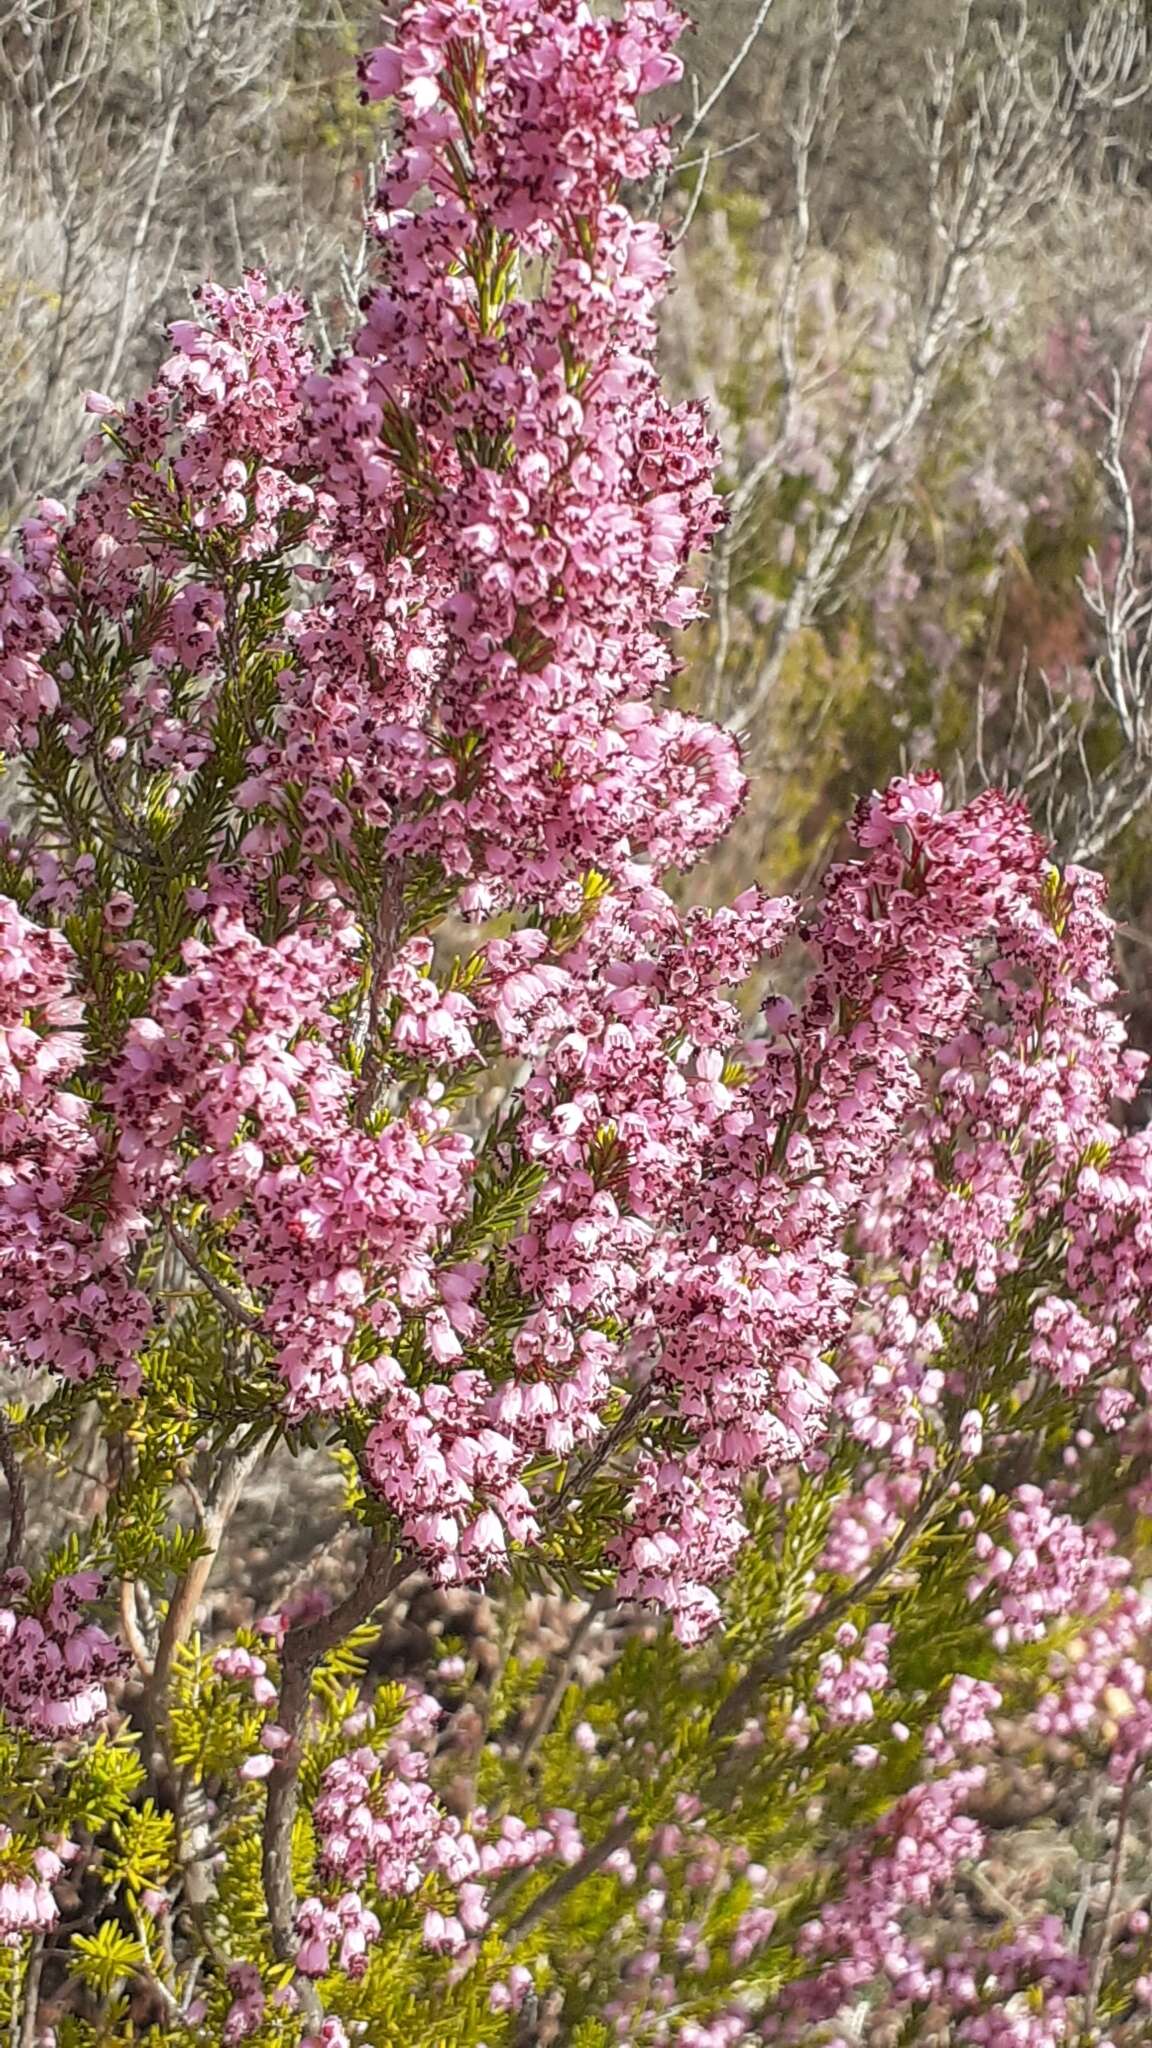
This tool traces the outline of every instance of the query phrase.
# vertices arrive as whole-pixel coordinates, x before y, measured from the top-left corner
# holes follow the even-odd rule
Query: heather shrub
[[[1147,1435],[1152,1152],[1135,1114],[1145,1066],[1120,1014],[1103,881],[1044,841],[1017,795],[993,787],[953,804],[932,769],[896,776],[850,811],[843,857],[792,900],[746,884],[727,903],[687,908],[684,878],[724,838],[747,794],[739,742],[675,697],[723,510],[705,409],[668,398],[653,363],[666,238],[623,199],[669,171],[672,144],[641,103],[678,76],[679,15],[657,0],[597,18],[578,0],[415,0],[360,75],[391,121],[359,328],[346,351],[318,357],[299,301],[259,277],[205,287],[142,398],[89,394],[91,476],[72,507],[45,499],[0,567],[0,730],[12,797],[0,899],[0,1326],[10,1387],[0,1437],[9,1511],[0,1611],[0,2016],[14,2042],[289,2044],[753,2043],[1136,2044],[1149,2027]],[[211,1605],[246,1498],[275,1460],[286,1464],[284,1556],[339,1502],[337,1546],[224,1631]],[[421,1598],[434,1619],[418,1652],[382,1653]]]

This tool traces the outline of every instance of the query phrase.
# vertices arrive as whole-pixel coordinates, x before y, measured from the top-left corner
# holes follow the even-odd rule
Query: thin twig
[[[136,1582],[129,1578],[125,1578],[120,1581],[119,1596],[119,1611],[122,1630],[130,1651],[140,1673],[148,1682],[154,1677],[154,1664],[140,1628],[139,1616],[136,1599]]]
[[[592,1848],[586,1851],[577,1862],[562,1872],[516,1915],[505,1930],[505,1940],[510,1943],[523,1937],[558,1907],[591,1876],[603,1868],[613,1854],[630,1843],[638,1826],[637,1816],[630,1813],[620,1817]]]
[[[173,1244],[186,1264],[202,1283],[206,1290],[232,1323],[247,1332],[261,1327],[262,1319],[260,1314],[247,1308],[207,1267],[194,1241],[171,1217],[165,1217],[165,1228]]]
[[[1088,2039],[1092,2036],[1107,1956],[1108,1942],[1117,1892],[1122,1874],[1125,1841],[1134,1793],[1142,1771],[1142,1759],[1137,1759],[1130,1768],[1124,1783],[1116,1824],[1116,1836],[1110,1868],[1108,1887],[1103,1909],[1100,1934],[1094,1953],[1085,2003],[1084,2035]]]
[[[774,0],[760,0],[760,5],[749,29],[719,80],[704,100],[696,104],[691,118],[680,139],[679,158],[683,157],[706,120],[734,81],[753,49],[765,25]],[[658,175],[651,211],[658,216],[662,209],[667,188],[669,171],[667,165]],[[678,159],[677,168],[683,167]]]
[[[145,1704],[146,1718],[162,1744],[167,1715],[167,1690],[176,1654],[191,1632],[226,1530],[238,1505],[250,1473],[264,1452],[262,1441],[241,1452],[229,1452],[222,1460],[196,1529],[202,1548],[175,1588],[162,1625]]]
[[[605,1589],[598,1592],[588,1605],[571,1633],[562,1661],[529,1732],[521,1753],[520,1764],[527,1768],[550,1731],[568,1688],[577,1656],[593,1625],[615,1597],[611,1590]]]
[[[543,1525],[548,1531],[556,1527],[568,1502],[579,1496],[586,1485],[629,1437],[634,1423],[653,1399],[655,1390],[650,1383],[633,1392],[616,1422],[609,1427],[586,1459],[570,1472],[541,1516]]]
[[[712,158],[710,150],[706,147],[699,160],[697,175],[684,217],[672,239],[673,246],[677,246],[684,238],[690,230],[700,203]]]
[[[38,2037],[39,1988],[45,1960],[45,1947],[43,1934],[37,1933],[33,1938],[27,1961],[22,1990],[19,2041],[19,2048],[32,2048]]]
[[[774,0],[760,0],[760,5],[744,38],[717,83],[696,110],[681,139],[681,152],[687,150],[706,120],[734,81],[753,49],[766,23]]]
[[[905,113],[905,121],[923,160],[929,249],[920,304],[909,303],[909,351],[901,387],[878,419],[869,418],[838,454],[839,487],[813,520],[800,568],[772,623],[763,653],[727,723],[741,733],[755,726],[773,694],[789,647],[797,633],[831,610],[870,513],[891,486],[899,460],[939,401],[949,367],[960,359],[974,332],[970,286],[974,274],[1016,233],[1062,196],[1073,173],[1085,106],[1107,107],[1149,87],[1145,50],[1139,39],[1105,33],[1106,9],[1093,10],[1085,31],[1069,47],[1063,65],[1043,66],[1024,10],[1011,34],[993,25],[989,50],[977,36],[970,0],[956,9],[957,29],[944,56],[929,58],[929,88],[919,114]],[[844,9],[833,9],[833,37],[843,31]]]

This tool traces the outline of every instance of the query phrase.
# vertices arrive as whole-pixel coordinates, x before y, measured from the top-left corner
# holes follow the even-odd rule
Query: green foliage
[[[782,1503],[753,1498],[748,1507],[751,1541],[741,1555],[726,1592],[726,1643],[735,1657],[753,1657],[769,1638],[785,1632],[799,1622],[810,1600],[813,1570],[826,1538],[830,1516],[838,1494],[836,1466],[819,1481],[805,1479]]]
[[[76,1935],[73,1945],[76,1956],[76,1972],[82,1982],[102,1998],[108,1998],[141,1967],[144,1961],[144,1950],[140,1941],[126,1935],[112,1920],[101,1922],[93,1936]]]
[[[112,1823],[109,1831],[111,1845],[104,1859],[104,1870],[110,1887],[122,1886],[134,1903],[146,1889],[162,1890],[171,1878],[176,1859],[175,1821],[172,1814],[158,1810],[153,1800],[149,1798]]]
[[[168,1737],[173,1764],[178,1769],[190,1771],[198,1781],[230,1775],[257,1749],[265,1716],[255,1705],[248,1687],[215,1675],[210,1654],[201,1651],[195,1638],[191,1643],[180,1645],[174,1657],[168,1714]]]

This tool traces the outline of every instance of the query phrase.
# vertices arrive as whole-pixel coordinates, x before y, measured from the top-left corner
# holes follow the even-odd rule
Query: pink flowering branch
[[[360,1577],[353,1590],[326,1615],[288,1629],[281,1648],[281,1677],[275,1719],[288,1738],[269,1775],[262,1843],[262,1875],[274,1953],[284,1960],[295,1954],[297,1900],[292,1874],[292,1839],[299,1794],[300,1741],[310,1698],[312,1677],[319,1662],[371,1616],[413,1571],[412,1556],[387,1544],[374,1543]]]
[[[822,1602],[816,1611],[784,1634],[747,1668],[746,1672],[731,1686],[710,1718],[709,1727],[720,1755],[712,1776],[722,1778],[726,1739],[739,1732],[765,1686],[787,1673],[797,1654],[885,1584],[915,1540],[924,1532],[948,1490],[950,1476],[942,1476],[927,1492],[921,1506],[871,1568],[848,1589]],[[615,1853],[633,1841],[641,1823],[638,1814],[622,1814],[572,1867],[556,1876],[511,1919],[506,1930],[509,1941],[522,1939],[563,1904],[588,1878],[598,1873]]]
[[[793,1658],[804,1646],[832,1627],[846,1614],[884,1586],[919,1537],[925,1533],[946,1496],[956,1469],[951,1464],[927,1489],[919,1507],[873,1565],[858,1580],[838,1594],[822,1602],[817,1611],[785,1633],[750,1664],[740,1679],[732,1686],[712,1718],[711,1729],[718,1740],[737,1732],[765,1685],[786,1673]]]

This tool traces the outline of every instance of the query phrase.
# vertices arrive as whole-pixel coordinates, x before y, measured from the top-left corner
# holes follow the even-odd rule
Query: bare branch
[[[162,1730],[166,1714],[166,1693],[176,1652],[189,1636],[220,1547],[250,1475],[264,1453],[263,1442],[242,1451],[230,1451],[220,1458],[202,1514],[197,1519],[197,1532],[202,1550],[178,1583],[163,1621],[149,1688],[152,1718],[158,1730]]]
[[[709,116],[713,112],[740,72],[760,37],[775,0],[759,0],[757,11],[749,28],[722,75],[702,102],[698,96],[698,81],[692,79],[693,113],[679,140],[679,157],[684,158]],[[666,194],[669,171],[666,167],[657,178],[651,211],[657,216],[661,212]]]
[[[1143,331],[1123,370],[1112,372],[1110,397],[1095,402],[1105,430],[1098,465],[1112,521],[1106,559],[1096,548],[1089,554],[1089,571],[1077,584],[1086,616],[1094,629],[1097,648],[1088,673],[1095,695],[1086,705],[1075,695],[1069,675],[1060,690],[1043,670],[1029,690],[1026,661],[1021,668],[1011,724],[994,760],[987,758],[983,690],[978,701],[976,766],[984,783],[993,780],[1019,788],[1032,801],[1037,821],[1065,857],[1081,862],[1098,860],[1114,844],[1146,804],[1152,744],[1152,555],[1143,531],[1146,514],[1134,480],[1129,442],[1134,405],[1142,388],[1150,331]],[[1123,745],[1102,767],[1091,741],[1106,732],[1113,719]]]
[[[749,29],[717,83],[696,110],[681,138],[681,153],[686,152],[710,115],[734,81],[753,50],[766,24],[774,0],[759,0],[758,8]]]
[[[1085,1998],[1084,2031],[1088,2039],[1093,2035],[1106,1962],[1115,1904],[1122,1872],[1126,1839],[1134,1793],[1142,1772],[1142,1760],[1137,1759],[1130,1767],[1124,1781],[1116,1824],[1116,1830],[1107,1891],[1101,1918],[1100,1934],[1093,1957],[1088,1987]]]
[[[814,251],[811,192],[814,154],[834,129],[838,104],[834,86],[839,53],[856,17],[832,7],[821,67],[801,66],[791,132],[794,194],[783,280],[774,314],[780,369],[778,419],[770,441],[732,491],[729,527],[716,552],[714,591],[717,633],[709,698],[735,731],[753,732],[774,691],[787,650],[799,632],[832,613],[862,544],[882,553],[886,538],[866,538],[867,521],[896,485],[947,382],[977,332],[981,285],[994,258],[1062,203],[1089,119],[1128,103],[1152,88],[1147,42],[1130,8],[1119,24],[1101,4],[1092,9],[1082,34],[1067,45],[1062,59],[1044,57],[1025,9],[1010,32],[996,24],[977,33],[970,5],[963,5],[947,48],[928,57],[924,96],[902,114],[921,163],[925,210],[923,259],[903,290],[905,357],[895,378],[890,349],[858,402],[859,423],[826,452],[836,483],[805,510],[795,570],[759,647],[752,673],[738,682],[728,674],[732,640],[730,612],[734,558],[748,539],[748,517],[787,451],[805,396],[797,310]]]
[[[609,1591],[600,1591],[588,1603],[570,1635],[562,1660],[530,1729],[521,1752],[520,1762],[522,1767],[527,1767],[550,1732],[570,1684],[577,1657],[589,1633],[606,1608],[613,1603],[614,1595]]]

